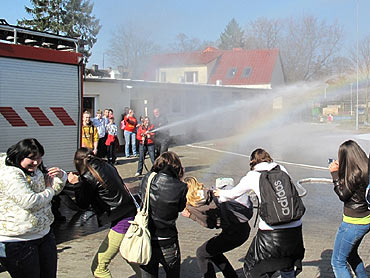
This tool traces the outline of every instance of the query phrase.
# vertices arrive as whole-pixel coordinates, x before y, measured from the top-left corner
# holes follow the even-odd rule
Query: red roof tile
[[[270,84],[274,68],[278,58],[278,49],[273,49],[271,50],[244,50],[222,51],[222,55],[216,67],[214,72],[210,77],[208,84],[216,84],[216,80],[222,80],[222,85],[249,85]],[[249,76],[245,77],[242,76],[243,70],[248,67],[251,68],[251,72]],[[233,67],[237,70],[233,77],[229,77],[229,72]]]
[[[155,80],[155,73],[156,69],[166,67],[177,67],[193,65],[205,65],[218,58],[217,62],[208,81],[208,84],[216,84],[216,80],[222,80],[222,85],[249,85],[270,84],[273,70],[278,58],[278,49],[266,50],[244,50],[240,49],[228,50],[220,50],[212,47],[208,47],[203,51],[183,53],[162,54],[153,56],[143,77],[144,80]],[[249,76],[245,77],[242,76],[243,70],[248,67],[251,68],[251,72]],[[233,77],[229,76],[229,72],[233,67],[237,70]]]

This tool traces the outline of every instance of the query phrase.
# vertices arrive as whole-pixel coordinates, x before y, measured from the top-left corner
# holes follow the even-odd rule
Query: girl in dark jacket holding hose
[[[352,140],[348,140],[340,145],[338,153],[338,161],[334,161],[328,166],[333,178],[334,190],[340,200],[344,203],[343,218],[342,222],[338,229],[335,240],[331,262],[335,276],[338,278],[348,278],[352,277],[346,263],[348,263],[358,278],[363,278],[368,277],[365,270],[364,265],[358,254],[358,248],[363,238],[370,231],[370,212],[365,197],[365,192],[369,181],[368,172],[368,157],[358,144]]]
[[[76,202],[81,208],[86,209],[91,205],[98,217],[99,226],[105,224],[104,221],[111,222],[111,227],[108,234],[100,246],[93,260],[91,268],[94,277],[112,277],[108,268],[110,262],[118,252],[120,247],[121,242],[124,237],[127,230],[130,225],[129,221],[133,220],[136,213],[136,207],[133,198],[124,184],[115,167],[103,160],[93,155],[92,151],[86,148],[81,148],[76,151],[74,159],[75,167],[79,174],[79,177],[71,173],[68,176],[69,182],[75,185]],[[141,271],[138,264],[129,263],[132,268],[135,272],[137,277],[141,277]]]

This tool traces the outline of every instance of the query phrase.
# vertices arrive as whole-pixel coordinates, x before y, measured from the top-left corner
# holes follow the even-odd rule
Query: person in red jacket
[[[125,147],[125,152],[126,158],[130,158],[130,145],[131,143],[132,152],[133,156],[137,156],[136,147],[136,142],[135,138],[136,136],[135,131],[137,123],[137,119],[134,116],[134,110],[130,109],[128,114],[124,117],[125,127],[124,127]]]
[[[150,131],[154,129],[154,125],[149,123],[151,122],[150,121],[148,117],[144,117],[143,123],[138,129],[136,137],[139,142],[139,156],[138,169],[135,175],[136,176],[138,176],[142,174],[143,166],[146,154],[148,152],[153,166],[154,163],[155,157],[154,149],[155,151],[154,142],[154,134],[156,134]]]

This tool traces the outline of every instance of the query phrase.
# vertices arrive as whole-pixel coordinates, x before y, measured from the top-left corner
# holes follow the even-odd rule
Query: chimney
[[[96,72],[98,71],[98,65],[97,64],[93,64],[92,66],[92,70]]]

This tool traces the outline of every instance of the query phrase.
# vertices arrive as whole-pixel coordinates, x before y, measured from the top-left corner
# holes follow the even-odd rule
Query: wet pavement
[[[249,155],[254,148],[261,147],[267,149],[276,161],[280,161],[288,170],[294,181],[305,178],[329,178],[330,176],[326,169],[328,157],[336,157],[337,149],[340,143],[347,139],[358,139],[357,135],[330,125],[301,124],[293,128],[271,131],[265,136],[260,137],[246,136],[237,136],[173,147],[169,149],[178,153],[185,167],[187,176],[195,176],[207,185],[213,185],[217,177],[233,177],[236,182],[249,170]],[[303,230],[306,252],[303,264],[303,272],[297,277],[308,278],[318,277],[325,278],[330,278],[334,277],[330,264],[330,260],[336,231],[341,220],[342,204],[338,199],[332,189],[332,185],[324,184],[304,184],[307,194],[303,199],[307,210],[303,220]],[[77,277],[92,277],[90,270],[90,263],[100,243],[107,233],[107,227],[98,228],[95,216],[90,212],[84,213],[67,208],[66,203],[62,195],[62,214],[66,216],[67,221],[55,224],[54,228],[58,245],[58,277],[64,278]],[[206,229],[194,222],[180,215],[177,224],[178,228],[182,260],[181,269],[181,277],[190,278],[200,277],[195,255],[196,248],[216,234],[217,230]],[[127,159],[120,157],[116,166],[128,186],[134,193],[141,178],[133,178],[137,168],[137,158]],[[244,277],[242,270],[242,262],[257,228],[252,228],[251,236],[244,245],[225,254],[237,271],[240,277]],[[118,255],[112,262],[110,267],[113,277],[134,277],[134,273],[123,259]],[[370,242],[367,235],[360,247],[360,254],[370,275]],[[369,142],[361,139],[358,141],[367,152],[370,150]],[[8,277],[7,273],[1,273],[0,278]],[[146,165],[150,168],[150,160],[146,158]],[[223,277],[219,271],[216,277]],[[161,277],[165,277],[161,269]],[[253,226],[254,217],[250,222]]]

